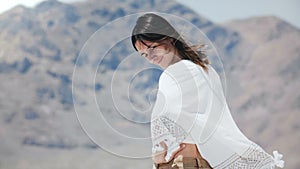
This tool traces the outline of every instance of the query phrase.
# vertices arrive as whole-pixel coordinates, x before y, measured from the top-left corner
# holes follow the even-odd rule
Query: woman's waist
[[[159,163],[155,164],[156,168],[159,169],[164,169],[168,168],[168,169],[172,168],[177,165],[179,168],[180,164],[183,168],[191,168],[207,169],[211,169],[211,167],[207,161],[202,157],[197,148],[196,144],[183,143],[181,144],[185,144],[185,148],[176,153],[173,159],[166,163]]]

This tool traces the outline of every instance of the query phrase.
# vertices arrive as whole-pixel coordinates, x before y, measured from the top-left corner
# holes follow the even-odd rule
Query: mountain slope
[[[0,104],[1,110],[0,119],[0,168],[89,168],[97,166],[105,166],[102,168],[142,168],[146,166],[150,168],[152,163],[150,158],[140,159],[123,158],[110,154],[108,150],[104,151],[91,141],[83,131],[78,120],[73,106],[72,85],[72,76],[75,62],[80,67],[84,67],[88,60],[77,60],[81,49],[89,37],[102,26],[110,21],[129,14],[146,11],[158,11],[180,15],[192,20],[196,25],[204,27],[213,24],[207,20],[198,16],[187,8],[171,1],[100,1],[89,1],[71,4],[66,4],[53,0],[40,3],[34,8],[27,8],[23,6],[18,6],[0,16],[0,40],[1,46],[0,75],[1,85]],[[124,58],[124,53],[134,52],[129,43],[122,43],[114,48],[105,61],[99,73],[100,77],[95,84],[95,89],[99,96],[99,101],[104,102],[104,114],[112,124],[125,134],[139,136],[149,135],[148,125],[141,125],[148,130],[133,130],[121,122],[121,118],[114,114],[113,105],[107,102],[107,98],[102,92],[109,94],[109,83],[105,81]],[[123,152],[130,152],[135,151],[128,148],[127,143],[120,142],[116,139],[107,139],[108,144]],[[147,83],[155,83],[151,75],[142,83],[138,80],[132,86],[143,93],[149,91]],[[82,91],[82,96],[94,90],[93,86],[86,86],[84,75],[82,81],[83,86]],[[146,144],[141,148],[139,148],[140,152],[149,152],[151,146]],[[133,112],[131,117],[141,119],[145,117]],[[127,69],[123,75],[131,75],[133,70]],[[114,40],[112,35],[106,37],[107,42]],[[98,132],[99,137],[106,134]],[[139,99],[140,95],[132,94]],[[136,63],[130,63],[129,68]],[[102,129],[101,124],[97,129]],[[92,119],[91,124],[96,121]]]

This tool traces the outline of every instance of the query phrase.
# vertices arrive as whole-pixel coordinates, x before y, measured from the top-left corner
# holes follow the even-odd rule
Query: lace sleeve
[[[179,144],[183,142],[187,136],[187,132],[180,126],[166,116],[159,116],[153,120],[151,126],[151,130],[153,145],[152,152],[155,153],[164,150],[162,146],[161,147],[160,142],[164,142],[167,146],[168,150],[167,149],[167,154],[165,158],[168,161],[173,151],[174,151],[178,148]]]

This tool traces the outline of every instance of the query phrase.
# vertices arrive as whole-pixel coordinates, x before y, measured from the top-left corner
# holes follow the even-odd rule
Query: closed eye
[[[147,49],[154,50],[156,47],[161,46],[161,44],[157,44],[159,45],[151,46]]]
[[[146,58],[148,55],[149,54],[143,53],[140,54],[141,56]]]

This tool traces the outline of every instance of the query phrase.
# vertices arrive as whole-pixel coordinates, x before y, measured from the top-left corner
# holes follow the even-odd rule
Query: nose
[[[150,52],[149,55],[149,57],[151,60],[155,58],[157,55]]]
[[[151,60],[157,56],[152,52],[150,51],[147,51],[146,58],[149,60]]]

